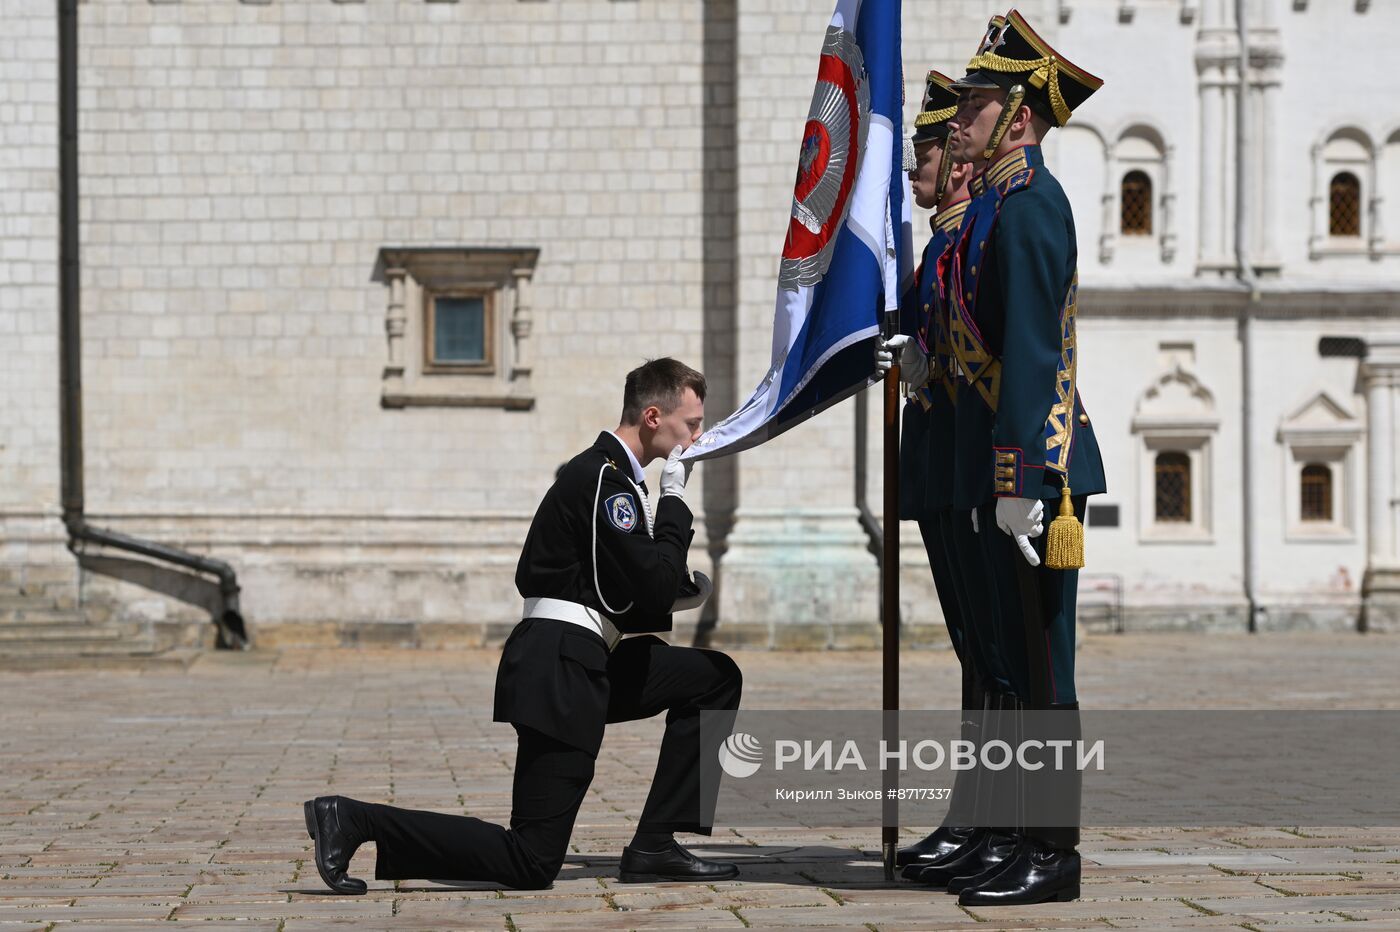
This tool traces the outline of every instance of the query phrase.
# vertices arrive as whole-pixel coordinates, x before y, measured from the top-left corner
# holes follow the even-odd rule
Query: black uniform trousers
[[[1074,673],[1075,628],[1078,570],[1051,570],[1044,565],[1048,533],[1044,533],[1030,541],[1042,564],[1033,568],[1026,562],[1014,539],[995,526],[995,501],[979,510],[981,529],[979,536],[987,564],[993,573],[999,603],[996,637],[1012,692],[1030,709],[1048,709],[1077,702]],[[1044,505],[1046,531],[1059,509],[1059,500],[1045,500]],[[1082,522],[1087,496],[1073,496],[1071,502]]]
[[[986,559],[993,571],[999,593],[998,638],[1015,695],[1024,710],[1057,712],[1053,720],[1040,716],[1036,734],[1023,734],[1022,715],[1013,716],[1008,737],[1015,745],[1026,738],[1075,741],[1081,737],[1075,681],[1075,628],[1078,570],[1052,570],[1045,566],[1047,532],[1030,541],[1041,562],[1034,568],[1025,560],[1013,538],[995,527],[995,501],[979,510]],[[1072,851],[1079,843],[1078,817],[1082,775],[1076,770],[1058,771],[1047,769],[1033,773],[1017,773],[1021,832],[1053,848]],[[1059,825],[1045,825],[1037,800],[1054,798],[1073,807]],[[1044,500],[1046,531],[1059,510],[1059,500]],[[1088,496],[1071,496],[1075,516],[1082,522]]]
[[[518,744],[509,829],[471,817],[377,805],[368,806],[371,836],[377,847],[376,878],[487,881],[515,888],[537,889],[549,886],[561,868],[578,810],[594,775],[595,754],[525,725],[517,724]],[[701,812],[713,812],[713,805],[702,806],[699,774],[702,753],[717,753],[717,748],[702,749],[700,742],[701,711],[734,711],[739,705],[742,681],[738,666],[722,652],[669,645],[653,635],[623,639],[609,656],[604,676],[608,692],[606,723],[644,719],[667,711],[666,727],[652,784],[637,827],[640,832],[663,833],[682,831],[709,834],[710,826],[700,824]]]

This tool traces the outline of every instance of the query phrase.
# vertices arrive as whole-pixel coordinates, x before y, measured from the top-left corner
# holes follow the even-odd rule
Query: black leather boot
[[[952,895],[959,895],[963,889],[974,886],[978,886],[987,882],[1000,873],[1014,860],[1024,839],[1018,835],[1016,846],[1008,856],[977,873],[969,875],[955,877],[949,880],[945,888],[945,893]]]
[[[351,820],[344,817],[348,808],[357,805],[356,801],[341,796],[325,796],[304,802],[304,814],[307,830],[314,843],[314,857],[318,872],[325,883],[335,892],[348,895],[363,895],[367,890],[367,884],[359,879],[348,877],[347,873],[351,858],[359,845],[368,840],[363,831],[353,828]]]
[[[901,875],[906,880],[917,881],[921,873],[928,867],[939,866],[961,859],[978,846],[986,832],[986,829],[973,829],[970,835],[957,847],[937,857],[913,862],[905,866]]]
[[[955,878],[978,875],[1011,856],[1017,846],[1018,839],[997,829],[988,829],[981,833],[977,844],[963,851],[958,856],[924,868],[914,879],[925,885],[942,888]]]
[[[896,855],[896,865],[900,867],[916,867],[920,869],[962,847],[973,835],[975,828],[942,826],[918,842],[899,849]]]
[[[1066,902],[1075,900],[1080,896],[1081,860],[1076,851],[1051,848],[1036,839],[1027,838],[1018,848],[1016,853],[1001,870],[980,885],[964,887],[957,902],[962,906],[1026,905],[1053,901]]]

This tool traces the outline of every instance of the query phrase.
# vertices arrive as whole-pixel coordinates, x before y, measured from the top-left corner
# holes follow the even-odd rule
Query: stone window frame
[[[1150,426],[1134,425],[1141,438],[1140,449],[1142,465],[1139,471],[1140,505],[1139,538],[1142,543],[1210,543],[1214,542],[1212,522],[1212,470],[1213,436],[1219,424],[1184,420],[1179,422],[1163,422]],[[1156,517],[1156,457],[1163,453],[1180,453],[1188,459],[1190,515],[1187,521],[1171,520],[1159,521]]]
[[[471,407],[531,410],[536,402],[531,385],[532,367],[528,350],[534,324],[529,290],[540,252],[537,247],[453,246],[384,246],[379,249],[373,279],[385,287],[386,362],[381,376],[381,406],[387,409],[430,407]],[[487,337],[490,366],[430,364],[428,317],[430,296],[452,293],[485,294],[490,306]]]
[[[1353,123],[1334,127],[1322,135],[1311,151],[1312,162],[1311,231],[1309,239],[1309,256],[1314,262],[1334,256],[1368,255],[1376,260],[1386,252],[1384,225],[1382,217],[1383,196],[1380,172],[1380,153],[1370,134]],[[1358,207],[1360,227],[1359,235],[1331,235],[1332,187],[1334,180],[1343,173],[1353,175],[1359,184]]]
[[[1360,495],[1358,472],[1359,450],[1366,428],[1351,412],[1325,392],[1316,392],[1283,421],[1278,431],[1278,440],[1282,450],[1284,510],[1284,538],[1289,541],[1353,543],[1358,539],[1358,499]],[[1301,507],[1303,470],[1310,464],[1321,464],[1332,468],[1332,521],[1303,520]],[[1333,413],[1333,423],[1322,423],[1304,418],[1305,413],[1321,404]]]
[[[1210,544],[1214,542],[1213,517],[1213,440],[1219,428],[1213,395],[1194,374],[1179,364],[1158,377],[1143,395],[1131,424],[1131,431],[1138,436],[1138,492],[1137,501],[1139,542],[1146,544]],[[1182,453],[1189,459],[1190,498],[1190,521],[1157,521],[1156,516],[1156,458],[1166,452]],[[1193,403],[1182,409],[1162,408],[1160,394],[1171,383],[1185,388]]]
[[[1175,224],[1176,188],[1174,166],[1175,152],[1166,135],[1150,121],[1135,119],[1126,124],[1112,137],[1090,130],[1104,143],[1104,164],[1106,183],[1103,193],[1099,253],[1100,263],[1107,265],[1113,263],[1117,254],[1122,252],[1129,258],[1147,256],[1154,248],[1162,264],[1169,265],[1176,259],[1177,235]],[[1123,233],[1121,204],[1124,180],[1134,172],[1140,172],[1148,178],[1151,231],[1145,235],[1128,235]],[[1108,138],[1116,140],[1109,145]]]

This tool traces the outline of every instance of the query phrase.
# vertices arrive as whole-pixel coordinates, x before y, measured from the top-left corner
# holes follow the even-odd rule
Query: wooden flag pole
[[[886,748],[894,748],[899,738],[898,720],[899,700],[899,439],[900,373],[897,364],[886,375],[884,385],[884,468],[883,551],[881,563],[881,615],[883,630],[883,736]],[[882,847],[885,876],[888,882],[894,882],[896,853],[898,841],[898,770],[892,767],[882,769]],[[895,318],[897,311],[886,315],[885,328],[887,335],[896,332]]]

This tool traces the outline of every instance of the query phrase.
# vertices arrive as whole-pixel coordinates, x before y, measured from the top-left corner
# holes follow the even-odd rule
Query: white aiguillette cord
[[[599,471],[592,514],[592,555],[595,589],[604,608],[610,614],[616,616],[627,612],[636,603],[630,602],[623,609],[615,609],[609,605],[602,592],[598,574],[597,549],[597,517],[601,496],[601,485],[604,472],[609,468],[614,468],[611,463],[604,463]],[[627,481],[631,484],[642,504],[649,537],[654,536],[653,517],[649,500],[635,481],[628,477]]]

